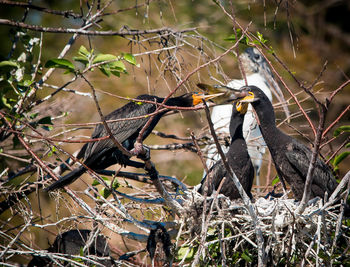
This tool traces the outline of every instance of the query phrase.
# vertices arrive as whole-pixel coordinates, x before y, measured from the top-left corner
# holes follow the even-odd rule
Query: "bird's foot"
[[[134,147],[131,151],[132,155],[133,155],[140,159],[144,161],[146,161],[150,159],[150,149],[147,147],[141,144],[142,143],[135,142]]]

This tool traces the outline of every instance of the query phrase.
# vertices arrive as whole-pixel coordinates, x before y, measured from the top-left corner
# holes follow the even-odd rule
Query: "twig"
[[[236,47],[239,43],[239,41],[244,37],[241,37],[237,42],[223,53],[217,57],[197,67],[192,71],[186,75],[184,79],[182,79],[163,101],[157,109],[156,111],[161,108],[172,95],[176,92],[178,88],[186,82],[193,74],[197,72],[201,69],[217,61],[227,54]],[[145,131],[149,126],[153,120],[155,116],[152,116],[145,125],[140,132],[138,137],[137,138],[137,142],[141,143],[142,137]]]
[[[92,91],[94,101],[96,105],[98,113],[99,113],[101,120],[103,123],[105,129],[109,135],[109,137],[113,142],[118,149],[125,155],[129,157],[133,156],[132,155],[128,150],[123,147],[120,143],[114,136],[110,128],[106,122],[99,105],[98,102],[96,95],[95,90],[92,84],[82,75],[82,77],[85,81],[90,87]]]
[[[78,29],[79,28],[63,28],[45,27],[18,22],[6,19],[0,19],[0,25],[5,25],[18,27],[23,28],[34,31],[50,33],[76,34],[80,35],[97,36],[119,36],[123,37],[128,36],[138,36],[148,34],[158,34],[162,35],[177,34],[194,31],[197,28],[190,28],[182,30],[177,31],[170,28],[165,27],[157,29],[145,30],[138,30],[116,31],[92,31],[86,30],[82,28]],[[93,17],[97,17],[96,15]]]
[[[228,164],[227,160],[217,139],[214,128],[213,124],[210,117],[210,112],[205,102],[205,110],[207,119],[210,129],[210,131],[214,139],[218,152],[227,171],[230,179],[231,179],[238,190],[247,209],[252,219],[253,225],[254,225],[257,238],[258,246],[258,262],[259,266],[263,266],[266,260],[264,244],[264,241],[261,229],[259,225],[259,220],[253,207],[249,197],[244,190],[236,175],[234,173],[232,169]]]
[[[319,123],[313,149],[312,150],[312,154],[306,178],[303,195],[302,199],[298,208],[296,211],[298,215],[302,214],[304,211],[311,194],[311,189],[313,178],[313,174],[320,147],[325,121],[325,117],[327,113],[327,109],[326,105],[319,103],[318,104],[318,105],[321,110],[319,113]]]
[[[63,16],[68,18],[69,17],[76,18],[74,19],[82,18],[82,15],[74,13],[73,11],[62,11],[54,10],[43,7],[38,6],[30,3],[23,2],[19,2],[2,0],[0,2],[0,4],[2,4],[10,6],[16,6],[24,8],[27,8],[40,11],[46,13]]]

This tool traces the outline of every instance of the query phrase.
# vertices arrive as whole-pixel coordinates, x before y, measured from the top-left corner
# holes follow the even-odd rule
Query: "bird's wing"
[[[201,183],[201,187],[199,191],[200,193],[204,193],[203,189],[205,188],[206,181],[210,176],[210,180],[208,182],[208,195],[209,195],[214,191],[212,190],[217,189],[221,181],[226,174],[226,170],[222,162],[220,158],[209,170],[209,175],[207,175],[202,179]]]
[[[136,135],[135,139],[138,133],[146,123],[150,117],[144,117],[139,119],[131,120],[125,120],[116,122],[112,122],[108,123],[109,128],[118,142],[122,143],[130,137]],[[146,115],[153,112],[155,108],[155,106],[151,104],[146,104],[138,105],[133,103],[129,103],[123,107],[114,111],[106,116],[105,119],[106,121],[126,118],[131,118]],[[109,139],[98,141],[89,144],[88,148],[86,149],[85,160],[89,158],[93,154],[98,154],[103,153],[104,150],[111,148],[115,146],[113,140]],[[103,124],[99,124],[95,129],[94,133],[92,134],[92,138],[97,138],[102,137],[108,135],[108,134]]]
[[[298,142],[294,141],[288,148],[286,154],[288,161],[292,164],[294,168],[298,170],[302,175],[306,179],[307,174],[311,159],[312,155],[312,151],[302,144]],[[332,192],[338,184],[335,179],[327,165],[321,160],[317,158],[315,165],[313,176],[313,184],[315,184],[321,188],[325,188],[328,192]]]

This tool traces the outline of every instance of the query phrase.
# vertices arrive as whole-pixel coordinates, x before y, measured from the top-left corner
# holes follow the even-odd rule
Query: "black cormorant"
[[[306,178],[312,155],[312,151],[304,145],[295,139],[285,134],[276,127],[273,106],[262,90],[254,86],[241,87],[241,92],[247,96],[242,99],[244,101],[250,101],[257,115],[260,122],[260,128],[264,139],[270,152],[278,175],[283,185],[285,181],[290,185],[294,195],[297,200],[301,200],[303,195]],[[329,167],[319,158],[316,161],[314,172],[310,198],[318,196],[323,198],[326,191],[330,195],[335,190],[337,183]]]
[[[63,233],[57,236],[53,244],[47,250],[52,253],[59,253],[71,255],[81,255],[82,250],[87,244],[91,237],[91,230],[83,229],[75,229]],[[83,255],[94,255],[100,257],[106,257],[106,259],[99,259],[96,261],[105,266],[114,266],[114,259],[110,255],[110,249],[107,242],[106,238],[102,235],[98,235],[90,244],[86,251]],[[28,263],[28,267],[37,266],[52,266],[52,259],[38,256],[33,256],[33,259]],[[94,264],[90,263],[85,263],[89,266]]]
[[[227,85],[228,87],[238,89],[245,85],[253,85],[260,88],[272,102],[272,95],[281,103],[287,118],[289,118],[289,110],[283,95],[282,91],[275,80],[272,72],[268,63],[260,52],[256,48],[248,47],[239,57],[245,79],[235,79],[230,81]],[[256,185],[260,186],[260,181],[259,176],[266,148],[266,146],[258,126],[256,118],[251,106],[250,104],[243,123],[243,135],[247,143],[248,151],[255,169],[256,181]],[[225,103],[227,104],[214,106],[211,112],[211,118],[217,135],[228,134],[232,108],[231,103]],[[214,144],[207,146],[207,166],[211,167],[220,157]],[[220,146],[224,152],[228,152],[228,147],[225,145]],[[226,99],[223,95],[220,99]]]
[[[137,119],[112,122],[108,123],[109,128],[118,142],[129,151],[134,148],[134,144],[141,130],[150,118],[145,115],[155,112],[157,107],[156,103],[149,103],[133,101],[116,110],[105,116],[105,121],[137,117],[143,117]],[[102,140],[85,144],[77,155],[78,159],[83,158],[83,163],[92,170],[102,170],[107,168],[112,165],[117,164],[125,165],[142,168],[144,164],[140,162],[133,161],[127,156],[122,153],[115,145],[113,140],[109,139]],[[177,97],[169,98],[164,104],[168,106],[190,107],[202,103],[202,99],[211,99],[217,95],[205,95],[200,93],[192,92]],[[46,188],[45,191],[49,191],[61,188],[73,182],[84,173],[86,172],[86,168],[81,165]],[[142,136],[143,140],[150,134],[161,118],[170,109],[166,109],[154,116],[153,120]],[[98,124],[95,129],[91,137],[95,139],[108,136],[108,132],[103,124]],[[137,97],[136,99],[141,100],[152,101],[161,104],[164,100],[164,98],[145,94]]]
[[[232,114],[229,128],[231,139],[231,143],[226,156],[228,163],[237,177],[249,197],[252,198],[251,190],[254,178],[254,168],[247,150],[247,145],[243,136],[242,130],[245,113],[247,112],[248,104],[239,102],[232,105]],[[239,192],[234,183],[229,177],[228,173],[221,159],[220,159],[210,168],[209,173],[203,178],[199,192],[203,195],[207,183],[208,189],[207,193],[210,195],[214,189],[218,189],[220,182],[226,176],[226,180],[221,188],[220,192],[231,199],[231,200],[241,198]],[[209,176],[210,180],[206,182]]]

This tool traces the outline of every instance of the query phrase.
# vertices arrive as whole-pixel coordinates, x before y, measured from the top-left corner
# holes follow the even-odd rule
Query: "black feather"
[[[247,146],[242,131],[244,116],[244,114],[239,113],[236,109],[236,105],[233,105],[233,109],[230,124],[230,129],[231,143],[228,152],[225,154],[229,165],[237,177],[249,197],[252,198],[251,190],[254,177],[254,168],[247,150]],[[210,196],[214,189],[217,190],[222,179],[226,176],[226,179],[220,191],[223,194],[231,199],[236,199],[241,197],[234,183],[230,178],[226,169],[221,159],[210,168],[209,173],[202,179],[199,191],[202,195],[205,189],[206,181],[209,177],[207,192]]]
[[[283,185],[287,182],[290,186],[296,199],[301,200],[304,190],[307,173],[310,163],[312,154],[311,150],[297,140],[285,134],[276,127],[275,120],[275,116],[272,104],[263,92],[258,87],[252,86],[248,86],[243,89],[252,92],[257,100],[251,103],[256,112],[260,122],[260,128],[264,139],[271,154],[277,172]],[[318,196],[323,198],[326,191],[329,195],[335,190],[337,183],[329,167],[319,158],[318,158],[316,162],[313,174],[313,182],[311,188],[311,198]]]
[[[105,117],[105,121],[123,119],[129,119],[135,117],[141,117],[137,119],[116,121],[107,124],[116,140],[120,143],[128,150],[132,149],[140,131],[151,117],[143,117],[156,111],[157,106],[151,103],[137,102],[130,102],[120,108],[113,111]],[[77,158],[83,158],[83,163],[92,170],[103,170],[114,164],[126,165],[141,168],[145,165],[139,162],[132,161],[117,148],[111,139],[107,139],[89,143],[84,145],[78,154]],[[87,170],[81,166],[61,178],[45,189],[45,191],[49,191],[63,187],[73,182]],[[174,106],[188,107],[193,105],[193,93],[188,93],[181,96],[168,99],[165,105]],[[161,118],[168,110],[156,115],[149,126],[146,130],[143,136],[143,141],[150,134]],[[92,134],[92,138],[99,138],[109,135],[103,124],[98,124]],[[142,100],[155,101],[158,103],[162,103],[164,99],[156,96],[148,95],[141,95],[136,98]]]

